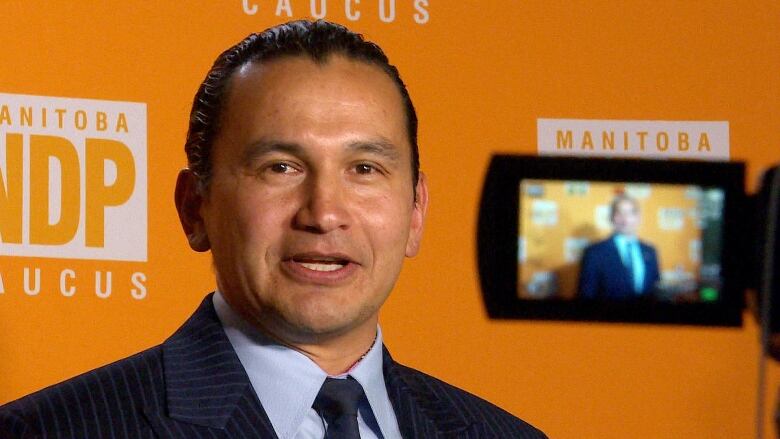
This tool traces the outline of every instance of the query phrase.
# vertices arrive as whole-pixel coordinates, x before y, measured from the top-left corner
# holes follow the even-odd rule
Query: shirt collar
[[[304,354],[275,342],[267,337],[233,311],[218,290],[213,297],[214,307],[226,334],[244,368],[255,392],[280,439],[292,438],[312,405],[327,375],[320,367]],[[361,384],[382,432],[393,431],[392,424],[397,422],[387,392],[382,367],[382,331],[378,326],[376,338],[368,353],[346,373],[339,376],[350,375]]]
[[[613,236],[614,241],[619,245],[623,246],[629,244],[638,242],[637,236],[633,235],[627,235],[619,233],[615,233]]]

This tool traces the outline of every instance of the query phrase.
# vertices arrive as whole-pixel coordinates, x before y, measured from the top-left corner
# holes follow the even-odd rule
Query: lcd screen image
[[[517,248],[517,297],[524,300],[572,300],[649,301],[671,303],[714,303],[722,300],[723,284],[721,275],[724,199],[724,189],[685,184],[548,180],[544,179],[522,179],[520,183]]]

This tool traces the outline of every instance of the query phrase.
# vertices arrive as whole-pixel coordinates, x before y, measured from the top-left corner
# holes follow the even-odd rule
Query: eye
[[[289,163],[280,162],[271,164],[268,168],[271,172],[279,174],[291,173],[297,170]]]
[[[377,170],[375,166],[368,164],[363,163],[355,165],[355,173],[365,175],[370,174],[376,172]]]

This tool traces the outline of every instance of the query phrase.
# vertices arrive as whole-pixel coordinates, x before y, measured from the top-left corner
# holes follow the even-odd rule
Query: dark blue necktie
[[[345,379],[339,379],[327,378],[321,388],[312,407],[327,423],[325,439],[360,439],[357,419],[358,405],[364,396],[363,388],[354,378],[349,377]]]

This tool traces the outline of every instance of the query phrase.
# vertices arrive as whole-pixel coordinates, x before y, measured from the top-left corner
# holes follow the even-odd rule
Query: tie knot
[[[340,379],[326,378],[314,402],[313,407],[316,411],[322,413],[326,419],[332,417],[337,417],[345,415],[354,417],[357,413],[358,405],[364,394],[362,386],[352,376],[345,379]]]

